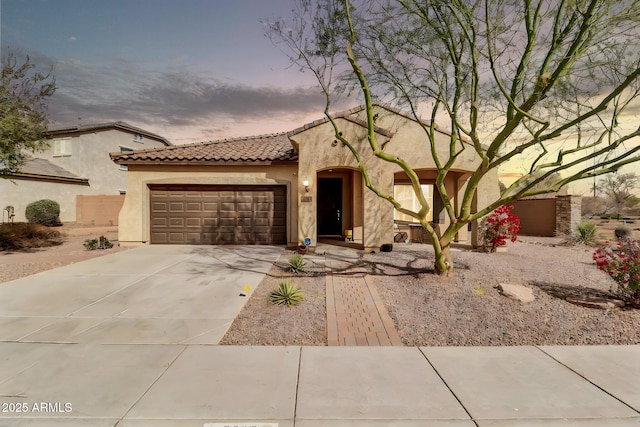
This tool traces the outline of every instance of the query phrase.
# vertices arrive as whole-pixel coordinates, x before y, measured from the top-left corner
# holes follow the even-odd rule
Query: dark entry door
[[[318,197],[317,201],[318,211],[318,235],[329,236],[329,235],[338,236],[342,235],[342,178],[318,178]]]

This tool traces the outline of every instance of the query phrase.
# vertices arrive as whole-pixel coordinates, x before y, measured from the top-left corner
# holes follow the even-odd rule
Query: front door
[[[343,214],[342,207],[342,189],[343,182],[342,178],[318,178],[318,193],[317,197],[318,215],[318,236],[341,236],[343,231],[342,228],[342,218]]]

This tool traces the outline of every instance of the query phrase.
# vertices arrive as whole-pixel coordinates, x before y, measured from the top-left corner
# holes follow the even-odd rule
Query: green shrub
[[[288,306],[295,305],[301,302],[303,298],[303,292],[295,287],[295,286],[289,279],[284,281],[280,282],[278,288],[270,293],[270,298],[271,302],[276,305],[286,305]]]
[[[113,244],[104,236],[101,236],[97,239],[87,239],[83,244],[87,250],[106,249],[112,248]]]
[[[58,203],[54,201],[46,199],[43,199],[29,204],[26,208],[25,215],[29,223],[35,224],[39,224],[47,226],[51,226],[60,224],[59,217],[60,211],[60,207]]]
[[[290,270],[295,273],[300,273],[304,272],[304,267],[306,263],[304,261],[303,256],[297,253],[289,257],[289,260]]]
[[[576,239],[577,243],[584,244],[588,244],[592,243],[595,239],[596,227],[596,223],[592,221],[581,221],[577,226],[577,232]]]
[[[9,251],[18,250],[26,250],[32,248],[54,246],[62,243],[60,232],[38,224],[15,223],[9,224],[0,224],[0,250],[5,250]]]

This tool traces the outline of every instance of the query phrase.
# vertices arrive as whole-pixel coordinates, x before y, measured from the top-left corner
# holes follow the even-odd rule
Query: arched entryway
[[[317,172],[317,233],[319,242],[352,246],[362,248],[364,240],[364,226],[363,181],[360,171],[349,168],[330,168]]]

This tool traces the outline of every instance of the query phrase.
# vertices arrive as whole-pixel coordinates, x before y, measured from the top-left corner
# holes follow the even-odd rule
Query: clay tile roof
[[[285,133],[236,138],[174,146],[120,153],[110,153],[112,160],[119,164],[156,162],[169,163],[231,162],[251,162],[292,161],[297,160],[297,154]]]

